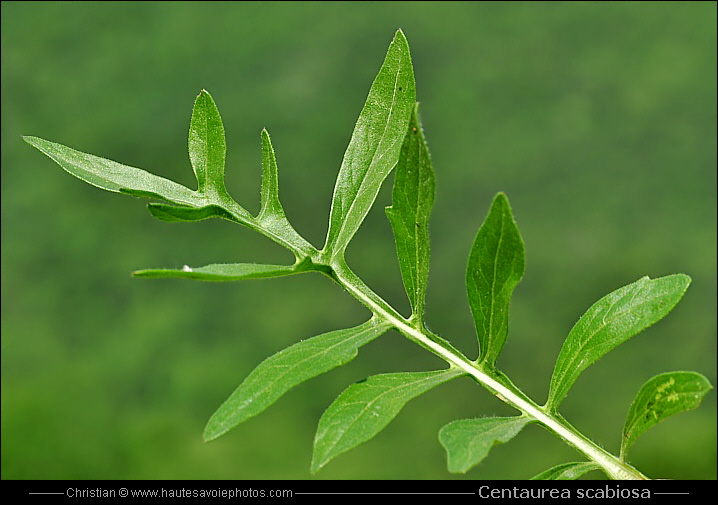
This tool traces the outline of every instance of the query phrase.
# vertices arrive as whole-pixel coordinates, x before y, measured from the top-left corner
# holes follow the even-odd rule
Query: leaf
[[[183,205],[196,206],[206,205],[206,199],[201,195],[177,183],[149,173],[140,169],[123,165],[113,161],[75,150],[65,146],[35,137],[25,136],[24,140],[51,158],[69,173],[90,184],[109,191],[129,193],[138,196],[161,199]]]
[[[478,335],[480,350],[478,362],[493,368],[507,337],[508,331],[509,309],[511,294],[523,275],[524,267],[524,246],[516,224],[513,218],[507,197],[502,192],[495,197],[488,215],[478,232],[472,247],[467,268],[466,280],[468,297]]]
[[[336,456],[351,449],[375,436],[395,417],[408,401],[440,384],[463,374],[463,372],[454,368],[440,371],[392,373],[373,376],[352,385],[339,395],[323,414],[319,422],[315,438],[311,470],[314,474]]]
[[[214,101],[206,90],[202,90],[195,101],[189,132],[189,150],[190,160],[198,182],[198,190],[194,191],[170,180],[151,174],[146,171],[72,149],[65,146],[35,137],[23,136],[24,140],[51,158],[69,173],[98,188],[144,198],[159,199],[179,205],[182,209],[165,206],[149,207],[150,212],[157,218],[169,221],[193,221],[210,217],[223,217],[252,227],[252,217],[247,211],[231,199],[224,188],[224,162],[226,149],[223,125]],[[290,238],[292,245],[299,244],[301,248],[309,244],[297,240],[295,231]]]
[[[624,428],[620,454],[621,460],[624,460],[628,450],[638,437],[654,425],[675,414],[697,408],[700,404],[703,398],[712,388],[708,379],[699,373],[687,371],[678,371],[660,374],[652,378],[643,385],[632,402]]]
[[[370,209],[384,180],[398,161],[400,151],[415,101],[415,84],[408,44],[403,32],[399,29],[390,45],[384,62],[370,89],[367,99],[356,124],[349,144],[345,153],[335,186],[331,208],[329,228],[324,249],[330,260],[342,256],[349,242],[356,232]]]
[[[291,388],[305,381],[351,361],[357,354],[359,348],[387,331],[392,325],[382,321],[373,319],[359,326],[330,332],[302,341],[287,348],[268,358],[258,365],[211,417],[204,431],[204,440],[209,441],[217,438],[244,421],[266,409]]]
[[[434,174],[429,153],[418,117],[418,103],[414,108],[397,166],[393,190],[392,206],[385,209],[392,226],[404,285],[410,301],[413,314],[419,321],[423,321],[426,286],[428,278],[430,251],[428,223],[435,192]]]
[[[219,202],[207,217],[218,217],[231,220],[246,225],[270,238],[281,245],[290,249],[295,255],[298,260],[305,259],[318,251],[295,230],[286,217],[278,196],[277,164],[269,135],[264,128],[261,132],[263,168],[260,211],[255,219],[244,209],[240,206],[227,194],[222,185],[217,198],[212,199]],[[175,221],[195,220],[204,219],[208,210],[203,209],[195,214],[186,211],[171,209],[171,215],[167,217],[166,209],[149,209],[157,218]],[[217,113],[217,120],[221,123]]]
[[[591,462],[571,462],[555,466],[531,478],[531,480],[574,480],[591,471],[602,469],[598,464]]]
[[[572,329],[562,347],[553,373],[547,405],[551,410],[555,411],[581,372],[612,349],[661,319],[672,310],[684,294],[690,283],[691,278],[681,273],[651,280],[646,276],[605,296],[589,308]]]
[[[170,222],[192,222],[215,217],[221,218],[237,222],[241,222],[226,210],[216,205],[211,205],[203,207],[188,207],[154,203],[148,203],[148,210],[152,216],[163,221]]]
[[[465,473],[484,459],[494,444],[507,442],[517,435],[527,423],[533,420],[528,417],[521,416],[517,417],[494,417],[474,419],[467,419],[454,421],[441,428],[439,432],[439,441],[446,450],[448,461],[448,470],[453,473]]]
[[[226,148],[224,128],[217,107],[211,96],[206,90],[202,90],[196,98],[191,119],[188,144],[190,161],[198,183],[198,192],[212,196],[226,196],[226,191],[224,183],[224,173]]]
[[[278,186],[277,165],[275,156],[270,137],[266,129],[263,129],[261,134],[262,138],[262,148],[263,170],[261,192],[261,207],[258,216],[258,220],[262,220],[270,216],[277,218],[285,218],[285,214],[278,196]]]
[[[271,140],[267,130],[263,129],[261,134],[262,138],[262,150],[263,168],[261,192],[261,205],[257,220],[263,228],[286,240],[289,244],[297,244],[297,249],[306,253],[315,250],[293,227],[286,217],[278,195],[278,185],[277,164]]]
[[[243,263],[237,264],[211,264],[203,267],[193,268],[186,266],[182,269],[146,269],[133,272],[133,276],[147,278],[185,278],[209,281],[232,281],[248,279],[274,277],[294,274],[303,271],[294,266]]]

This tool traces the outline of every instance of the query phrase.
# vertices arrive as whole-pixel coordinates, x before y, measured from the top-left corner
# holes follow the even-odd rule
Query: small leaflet
[[[419,121],[417,104],[414,109],[397,165],[393,189],[392,206],[386,208],[386,213],[391,223],[404,286],[410,301],[414,317],[422,324],[429,268],[430,248],[428,225],[435,189],[434,174],[429,153]]]
[[[620,454],[621,459],[624,460],[628,450],[638,437],[652,427],[670,416],[685,411],[697,408],[706,394],[711,390],[712,386],[706,377],[696,372],[686,371],[678,371],[660,374],[652,378],[642,386],[634,399],[630,408],[624,428]]]
[[[524,246],[517,226],[514,220],[506,194],[498,193],[495,198],[488,215],[478,232],[472,247],[467,268],[466,281],[468,298],[474,320],[480,347],[479,363],[487,365],[489,369],[493,369],[508,335],[510,299],[514,289],[522,277],[524,270]]]
[[[478,464],[487,456],[490,450],[495,444],[504,443],[515,437],[532,419],[524,416],[516,417],[492,417],[473,419],[466,419],[454,421],[442,427],[439,433],[439,439],[447,454],[447,462],[448,470],[453,473],[465,473]]]
[[[262,165],[261,206],[257,219],[261,221],[268,218],[279,219],[286,219],[283,208],[279,200],[278,191],[278,183],[277,164],[274,151],[269,134],[266,129],[263,129],[261,134],[262,140]]]
[[[180,269],[146,269],[133,272],[133,277],[154,278],[183,278],[207,281],[236,281],[240,280],[284,276],[299,273],[305,270],[294,265],[287,266],[283,265],[258,264],[250,263],[236,263],[234,264],[213,264],[195,268],[185,265]]]
[[[337,397],[333,403],[326,409],[319,422],[314,442],[314,448],[311,466],[311,470],[314,474],[333,458],[372,438],[388,425],[396,416],[408,401],[443,383],[461,375],[465,372],[452,368],[439,371],[391,373],[372,376],[363,381],[353,384]]]
[[[673,309],[686,291],[691,280],[686,274],[675,274],[655,279],[651,279],[647,276],[612,292],[602,298],[588,309],[571,330],[562,347],[552,377],[547,405],[551,410],[555,411],[581,372],[615,347],[661,319]]]
[[[190,126],[188,144],[190,160],[198,183],[198,192],[210,196],[222,196],[226,195],[224,180],[226,145],[224,128],[219,112],[213,99],[206,90],[202,90],[195,100]]]

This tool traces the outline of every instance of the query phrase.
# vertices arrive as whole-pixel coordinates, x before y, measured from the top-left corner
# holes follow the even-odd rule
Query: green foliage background
[[[193,99],[203,87],[211,92],[223,117],[228,145],[226,186],[244,207],[258,211],[261,170],[260,129],[269,129],[278,159],[281,197],[290,220],[317,247],[324,242],[334,181],[355,121],[396,28],[403,27],[411,46],[423,121],[436,172],[437,192],[432,220],[432,259],[427,304],[428,326],[473,357],[477,346],[463,280],[472,241],[496,191],[506,191],[526,245],[526,273],[513,298],[509,338],[498,365],[535,400],[544,401],[556,355],[575,320],[599,297],[642,276],[687,272],[694,280],[682,302],[664,321],[635,337],[584,372],[563,404],[562,412],[577,428],[617,454],[623,422],[634,394],[651,375],[670,370],[697,370],[716,382],[716,3],[187,3],[2,2],[2,478],[308,479],[312,439],[320,414],[347,385],[372,373],[433,369],[442,363],[393,332],[365,347],[351,364],[299,386],[267,411],[217,441],[204,445],[200,434],[211,413],[260,360],[302,338],[365,321],[368,312],[320,275],[222,284],[129,278],[133,269],[240,261],[291,262],[289,253],[249,230],[221,221],[168,225],[150,217],[142,200],[102,192],[73,178],[20,139],[21,134],[36,135],[193,185],[186,144]],[[544,430],[532,425],[464,477],[448,474],[437,430],[452,419],[514,413],[467,378],[446,384],[411,402],[390,426],[372,441],[332,461],[314,479],[527,478],[555,464],[576,459],[576,453]],[[699,410],[671,418],[644,435],[631,450],[630,461],[651,477],[716,479],[716,394],[710,393]],[[390,203],[390,179],[347,253],[349,265],[386,299],[408,313],[390,228],[382,207]]]

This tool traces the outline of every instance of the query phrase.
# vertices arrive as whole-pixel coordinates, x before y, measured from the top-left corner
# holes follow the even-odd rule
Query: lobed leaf
[[[357,354],[359,348],[387,331],[392,325],[373,319],[356,327],[329,332],[297,343],[268,358],[258,365],[211,417],[204,431],[204,440],[209,441],[217,438],[239,424],[263,411],[290,389],[298,384],[346,363],[352,360]]]
[[[392,226],[403,282],[411,304],[413,314],[418,320],[423,322],[424,303],[429,269],[430,247],[428,223],[435,192],[434,173],[429,153],[418,116],[418,103],[413,111],[406,136],[402,147],[397,165],[393,189],[392,206],[385,209]]]
[[[448,470],[453,473],[465,473],[483,460],[488,454],[493,445],[509,441],[519,433],[525,425],[532,421],[529,417],[520,416],[518,417],[495,417],[459,420],[451,422],[440,429],[439,434],[440,443],[446,449]]]
[[[232,281],[248,279],[275,277],[289,275],[301,272],[296,265],[289,266],[281,265],[240,263],[236,264],[212,264],[201,267],[193,268],[186,266],[182,269],[146,269],[133,272],[133,276],[147,278],[185,278],[208,281]]]
[[[712,386],[706,377],[699,373],[686,371],[664,373],[653,377],[642,386],[634,399],[630,408],[624,428],[620,453],[620,457],[623,461],[628,450],[638,437],[652,427],[667,418],[680,412],[697,408],[706,394],[711,390]]]
[[[408,401],[440,384],[463,374],[461,370],[451,369],[439,371],[392,373],[373,376],[352,385],[339,395],[323,414],[319,422],[314,442],[311,470],[314,474],[336,456],[351,449],[375,436],[395,417]]]
[[[488,215],[478,232],[472,247],[467,268],[466,280],[468,297],[478,336],[480,351],[478,363],[493,368],[507,337],[510,299],[513,291],[524,273],[524,246],[517,226],[513,218],[507,197],[501,192],[495,197]]]
[[[194,191],[170,180],[149,173],[143,170],[75,150],[65,146],[35,137],[23,136],[24,140],[51,158],[69,173],[99,188],[143,198],[158,199],[173,203],[180,207],[152,205],[148,208],[154,217],[167,221],[194,221],[211,217],[223,217],[249,226],[251,219],[250,214],[230,198],[224,186],[224,165],[226,146],[221,118],[214,102],[206,90],[202,90],[195,101],[189,132],[189,156],[198,184],[198,190]],[[290,238],[293,244],[308,245],[297,240],[295,231]]]
[[[59,144],[35,137],[23,136],[25,141],[51,158],[70,174],[92,185],[109,191],[129,193],[135,196],[160,199],[186,206],[203,206],[207,203],[205,198],[197,192],[170,180],[149,173],[141,169],[128,166],[103,158],[81,152]]]
[[[616,290],[602,298],[588,309],[572,329],[562,347],[553,373],[547,405],[551,410],[555,411],[581,372],[608,352],[634,335],[663,318],[680,300],[690,283],[690,277],[681,273],[651,280],[647,276],[635,282]]]
[[[210,95],[206,90],[201,90],[195,101],[190,126],[188,144],[190,161],[198,183],[198,192],[204,194],[226,196],[224,181],[224,177],[226,146],[224,129],[221,118],[215,103]]]
[[[367,99],[356,124],[349,144],[345,153],[335,186],[331,207],[329,228],[324,251],[331,259],[342,256],[348,244],[358,229],[372,205],[384,180],[397,163],[415,100],[415,85],[409,47],[403,32],[399,29],[390,45],[384,62],[370,89]]]
[[[600,465],[592,462],[571,462],[555,466],[531,478],[531,480],[574,480],[591,471],[601,469]]]

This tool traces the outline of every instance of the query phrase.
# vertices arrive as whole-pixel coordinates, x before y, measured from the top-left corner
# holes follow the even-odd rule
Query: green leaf
[[[396,34],[389,48],[384,62],[372,85],[344,156],[336,183],[331,207],[329,228],[324,251],[330,259],[343,256],[346,247],[358,229],[372,205],[384,180],[397,163],[415,101],[415,84],[408,44],[400,29]]]
[[[90,184],[103,189],[114,192],[123,192],[143,197],[160,199],[183,205],[196,206],[203,206],[207,203],[205,197],[186,187],[174,182],[152,174],[140,169],[120,164],[110,160],[81,152],[59,144],[35,137],[25,136],[24,140],[51,158],[69,173]]]
[[[237,264],[212,264],[195,268],[186,266],[182,269],[146,269],[133,272],[133,276],[147,278],[185,278],[209,281],[232,281],[248,279],[275,277],[293,274],[303,271],[295,265],[289,266],[245,263]]]
[[[697,408],[706,394],[711,390],[712,386],[706,377],[699,373],[687,371],[679,371],[660,374],[652,378],[641,387],[630,408],[624,428],[620,454],[621,460],[624,460],[628,450],[638,437],[650,428],[665,419],[680,412]]]
[[[226,197],[226,192],[224,181],[224,173],[226,148],[224,128],[217,108],[211,96],[206,90],[202,90],[196,98],[191,119],[188,144],[190,161],[198,183],[198,192],[206,195]]]
[[[395,417],[408,401],[440,384],[463,374],[460,370],[449,369],[441,371],[392,373],[373,376],[352,385],[339,395],[323,414],[319,422],[315,438],[311,470],[314,474],[336,456],[370,439],[381,431]]]
[[[572,329],[562,347],[553,373],[547,405],[551,410],[555,411],[581,372],[608,352],[634,335],[660,320],[671,311],[681,298],[690,284],[690,277],[681,273],[651,280],[647,276],[635,282],[616,290],[602,298],[588,309]]]
[[[198,183],[198,190],[194,191],[170,180],[151,174],[146,171],[72,149],[65,146],[35,137],[25,136],[24,140],[51,158],[69,173],[99,188],[143,198],[158,199],[177,204],[180,208],[165,206],[149,207],[150,212],[157,218],[169,221],[194,221],[211,217],[220,217],[232,220],[252,227],[252,218],[247,211],[231,199],[224,188],[224,163],[226,147],[222,122],[215,104],[208,92],[202,89],[195,102],[189,132],[189,155]],[[296,239],[296,231],[286,240],[305,249],[308,244]],[[284,232],[288,226],[282,226],[280,232]]]
[[[272,146],[270,137],[266,129],[263,129],[261,134],[262,138],[262,148],[263,170],[261,192],[261,206],[258,218],[261,221],[270,217],[284,219],[285,215],[283,208],[279,200],[278,193],[278,186],[277,165],[274,151]]]
[[[571,462],[555,466],[531,478],[531,480],[574,480],[591,471],[602,469],[598,464],[591,462]]]
[[[446,449],[448,461],[448,470],[453,473],[465,473],[484,459],[494,444],[508,442],[519,433],[525,425],[532,421],[529,417],[519,416],[521,417],[495,417],[459,420],[451,422],[440,429],[439,434],[440,443]]]
[[[193,222],[215,217],[221,218],[237,222],[241,222],[226,210],[216,205],[211,205],[203,207],[188,207],[154,203],[148,203],[148,210],[152,216],[163,221],[170,222]]]
[[[411,304],[413,314],[421,323],[423,320],[426,286],[428,278],[430,250],[428,223],[435,192],[434,173],[429,153],[418,117],[418,103],[414,108],[397,166],[393,189],[392,206],[385,209],[392,226],[404,285]]]
[[[486,220],[480,228],[473,244],[469,259],[466,277],[467,293],[477,332],[480,349],[478,363],[493,368],[507,337],[511,294],[523,275],[524,267],[524,246],[517,226],[513,218],[507,197],[502,192],[496,195]]]
[[[257,220],[263,228],[283,238],[289,243],[298,245],[300,250],[306,252],[315,250],[293,227],[285,216],[284,210],[279,200],[277,166],[274,150],[268,132],[263,128],[262,133],[262,152],[263,168],[261,192],[261,205]]]
[[[357,354],[359,348],[387,331],[392,326],[384,322],[373,319],[357,327],[329,332],[297,343],[268,358],[258,365],[211,417],[204,431],[204,440],[209,441],[217,438],[242,422],[262,412],[290,389],[298,384],[346,363],[352,360]]]

